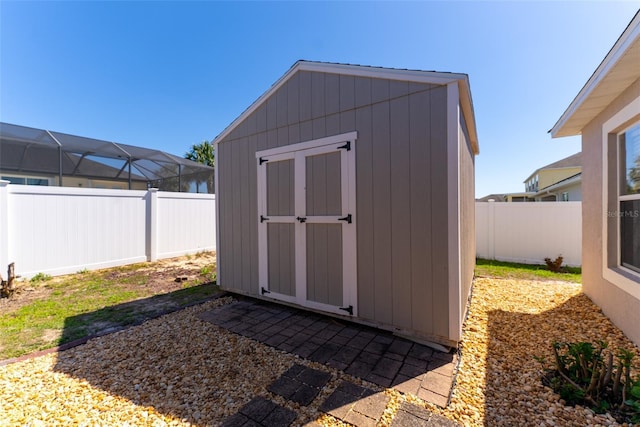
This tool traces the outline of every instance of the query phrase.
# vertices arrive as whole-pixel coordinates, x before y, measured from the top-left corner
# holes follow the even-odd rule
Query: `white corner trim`
[[[460,195],[459,160],[460,143],[459,139],[460,119],[459,89],[456,81],[447,86],[447,187],[448,201],[447,205],[448,213],[448,264],[449,268],[448,287],[449,309],[449,340],[459,341],[461,337],[461,319],[462,313],[461,300],[461,267],[460,262],[461,258],[460,249],[460,206],[459,199]]]
[[[219,223],[220,213],[219,182],[219,158],[218,143],[214,141],[214,178],[215,204],[215,223],[216,245],[216,269],[217,285],[221,288],[220,259],[220,228]]]
[[[602,274],[604,279],[626,292],[635,298],[640,300],[640,275],[630,270],[625,269],[625,271],[629,271],[632,276],[637,276],[638,280],[636,281],[629,278],[608,266],[608,238],[607,215],[608,207],[607,203],[608,199],[608,154],[609,135],[613,133],[617,133],[621,131],[621,127],[627,124],[632,120],[640,117],[640,97],[637,97],[602,125],[602,206],[604,209],[602,213],[603,217],[602,224],[602,260]],[[620,264],[619,238],[619,232],[620,226],[618,217],[616,228],[618,235],[618,241],[616,245],[617,257],[617,263]],[[624,267],[617,267],[623,270]]]

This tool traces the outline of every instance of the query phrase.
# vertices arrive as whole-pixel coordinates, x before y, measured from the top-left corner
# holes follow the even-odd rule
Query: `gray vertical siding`
[[[393,324],[404,329],[413,329],[412,310],[405,309],[412,306],[411,257],[411,186],[412,188],[410,165],[410,133],[409,96],[402,96],[390,101],[390,172],[391,176],[390,185],[392,189],[390,196],[391,206],[391,260],[393,299]],[[398,89],[398,85],[394,84],[394,88]],[[405,88],[408,88],[408,84],[404,83]],[[421,185],[417,181],[414,185]]]
[[[436,338],[447,339],[449,323],[448,284],[448,245],[447,176],[446,86],[402,82],[379,79],[300,71],[293,76],[219,144],[220,174],[219,190],[221,250],[226,250],[220,259],[225,288],[257,294],[257,230],[255,150],[281,146],[351,131],[358,131],[356,150],[356,169],[358,308],[359,317]],[[473,193],[473,156],[469,150],[461,150],[461,191],[466,199]],[[321,245],[315,239],[329,239],[330,232],[319,227],[310,232],[313,251]],[[471,237],[474,231],[470,225],[463,229],[463,253],[473,253]],[[463,224],[473,223],[473,202],[460,207]],[[467,256],[463,261],[463,280],[470,286],[472,260]],[[241,207],[246,205],[250,215],[241,215]],[[326,290],[315,289],[315,278],[312,291],[319,295]],[[313,270],[313,276],[331,273]],[[328,289],[325,297],[335,302]]]
[[[441,87],[431,91],[430,102],[430,142],[431,154],[429,167],[431,171],[430,196],[432,206],[429,215],[431,231],[431,240],[430,244],[432,297],[432,333],[437,336],[448,336],[449,308],[448,302],[449,268],[454,266],[448,266],[448,252],[449,244],[458,244],[449,240],[448,231],[448,223],[450,216],[447,207],[448,194],[446,181],[448,172],[447,163],[447,132],[446,128],[447,116],[446,112],[447,88]]]
[[[268,243],[268,264],[269,290],[282,294],[291,296],[295,295],[295,271],[294,224],[290,223],[267,223]]]
[[[267,215],[281,216],[294,215],[294,174],[293,159],[266,163],[267,171]]]
[[[306,214],[309,216],[341,215],[342,211],[341,202],[341,153],[336,151],[332,153],[306,157]]]
[[[342,305],[342,237],[341,224],[309,224],[306,226],[307,232],[307,298],[312,301],[338,306]]]
[[[474,276],[475,260],[476,253],[475,232],[475,157],[471,146],[465,121],[461,115],[461,122],[459,138],[460,140],[460,208],[461,234],[460,238],[461,252],[461,295],[462,305],[461,315],[464,319],[465,311],[465,305],[469,296]]]

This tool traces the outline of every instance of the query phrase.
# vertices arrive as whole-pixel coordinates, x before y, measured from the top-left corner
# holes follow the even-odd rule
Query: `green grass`
[[[577,283],[581,283],[582,278],[581,273],[581,268],[575,267],[562,267],[567,272],[559,273],[555,273],[549,270],[546,265],[528,264],[513,263],[481,259],[479,257],[476,261],[475,275],[482,277],[509,278],[527,280],[557,280]]]
[[[128,326],[186,306],[194,303],[203,302],[219,291],[218,287],[208,282],[206,278],[190,281],[184,288],[174,292],[157,295],[155,291],[142,287],[136,290],[136,285],[142,285],[148,282],[148,272],[117,278],[112,269],[95,272],[84,272],[64,278],[64,280],[46,282],[41,285],[51,290],[50,294],[41,299],[33,301],[13,311],[0,314],[0,360],[17,356],[49,348],[86,336],[98,333],[106,328]],[[128,265],[125,271],[134,271]],[[116,270],[120,273],[124,270],[120,267]]]

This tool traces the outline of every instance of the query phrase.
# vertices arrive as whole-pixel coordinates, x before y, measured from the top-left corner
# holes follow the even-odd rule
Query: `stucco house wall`
[[[583,227],[582,256],[583,290],[631,340],[640,346],[640,209],[633,207],[640,205],[640,194],[626,183],[633,179],[628,168],[632,168],[633,160],[627,157],[624,150],[640,150],[637,134],[640,124],[640,10],[632,20],[579,93],[550,131],[552,137],[582,135],[582,221]]]
[[[604,221],[615,221],[615,213],[619,210],[614,200],[608,201],[603,200],[603,182],[606,182],[603,172],[603,125],[624,108],[630,106],[632,102],[640,100],[640,79],[637,79],[630,87],[584,128],[582,135],[583,169],[582,187],[583,191],[582,210],[583,214],[583,236],[589,236],[583,239],[583,270],[583,290],[593,301],[601,307],[604,313],[636,343],[640,345],[640,278],[636,278],[636,287],[629,292],[613,282],[604,278],[604,273],[610,261],[605,259],[604,247],[611,253],[617,250],[617,243],[610,238],[608,243],[603,235],[605,226]],[[640,109],[635,114],[636,120],[640,120]],[[613,195],[613,188],[608,192]]]

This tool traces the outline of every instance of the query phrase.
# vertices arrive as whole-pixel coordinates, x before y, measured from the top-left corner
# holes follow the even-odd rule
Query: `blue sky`
[[[153,148],[183,156],[191,145],[215,137],[299,59],[466,73],[470,79],[480,145],[476,166],[476,195],[524,190],[523,180],[537,168],[581,150],[579,137],[552,140],[547,133],[599,64],[639,8],[640,2],[454,2],[15,2],[0,0],[0,121]]]

